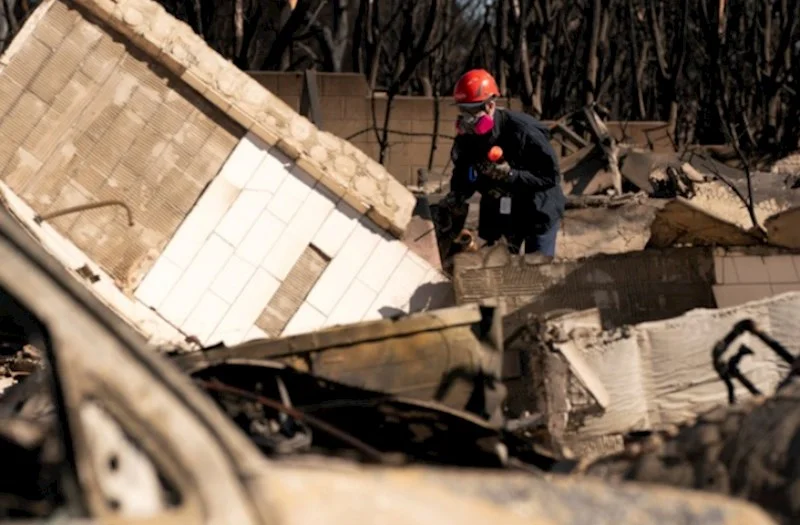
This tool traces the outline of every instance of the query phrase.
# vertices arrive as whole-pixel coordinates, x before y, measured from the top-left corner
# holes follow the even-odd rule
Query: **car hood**
[[[340,524],[380,524],[385,525],[458,523],[462,525],[494,523],[537,525],[616,525],[625,524],[648,525],[775,525],[774,521],[763,511],[749,503],[711,494],[653,486],[625,484],[616,486],[590,479],[485,470],[413,467],[405,468],[369,467],[326,458],[269,461],[260,477],[250,480],[250,486],[274,516],[276,522],[289,525],[313,523]]]

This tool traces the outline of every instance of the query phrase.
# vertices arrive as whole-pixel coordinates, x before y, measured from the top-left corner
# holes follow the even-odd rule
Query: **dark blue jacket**
[[[489,137],[468,135],[460,135],[455,139],[451,154],[454,168],[451,180],[451,191],[465,200],[471,197],[477,190],[481,195],[481,202],[479,236],[488,241],[496,241],[502,235],[514,234],[524,237],[545,232],[563,216],[566,200],[560,184],[560,172],[557,157],[549,141],[549,130],[532,116],[524,113],[498,108],[494,114],[495,124]],[[502,147],[504,158],[512,168],[510,180],[501,183],[480,174],[473,168],[487,159],[489,149],[496,145]],[[499,213],[500,200],[504,195],[512,198],[511,215],[503,215]]]

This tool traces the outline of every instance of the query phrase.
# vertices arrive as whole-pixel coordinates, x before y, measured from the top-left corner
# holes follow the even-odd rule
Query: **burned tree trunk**
[[[599,65],[598,49],[600,44],[601,28],[603,9],[603,5],[602,0],[590,0],[586,12],[586,19],[590,22],[589,30],[587,34],[589,39],[586,49],[585,60],[584,97],[584,103],[589,106],[596,101],[596,97]]]

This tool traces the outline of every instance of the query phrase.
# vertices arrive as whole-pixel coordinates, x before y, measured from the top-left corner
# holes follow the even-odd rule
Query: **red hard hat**
[[[456,104],[480,104],[500,95],[497,84],[493,76],[487,71],[483,69],[474,69],[465,73],[458,81],[454,90],[454,97]]]

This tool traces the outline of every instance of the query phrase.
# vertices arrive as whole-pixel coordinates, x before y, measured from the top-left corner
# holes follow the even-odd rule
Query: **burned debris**
[[[695,422],[672,429],[643,436],[627,445],[625,452],[581,466],[581,472],[593,477],[611,481],[632,481],[682,487],[738,497],[760,504],[780,523],[796,523],[800,516],[797,504],[796,486],[799,475],[795,459],[798,436],[797,398],[799,385],[795,379],[781,386],[775,394],[748,400],[728,406],[722,405],[699,416]]]
[[[191,375],[202,389],[206,390],[263,451],[272,457],[290,454],[311,453],[353,458],[359,461],[388,465],[423,464],[480,468],[508,468],[549,469],[555,459],[533,453],[529,445],[501,427],[492,426],[482,417],[450,409],[440,404],[405,398],[344,385],[285,367],[276,362],[232,359],[224,363],[193,371]]]
[[[411,191],[351,143],[321,130],[216,52],[151,0],[108,2],[57,0],[43,4],[0,63],[1,92],[42,103],[41,114],[54,121],[35,132],[0,120],[3,138],[0,225],[0,453],[7,467],[0,479],[0,518],[83,517],[149,519],[172,513],[180,523],[319,522],[342,494],[364,499],[369,519],[338,518],[343,522],[383,522],[387,504],[408,522],[518,523],[772,523],[753,501],[781,520],[797,520],[796,417],[800,251],[797,173],[763,174],[729,166],[697,148],[657,153],[613,133],[603,106],[592,104],[553,123],[550,138],[560,152],[561,183],[568,200],[555,255],[515,255],[502,243],[487,247],[477,234],[475,200],[443,214],[442,192]],[[37,71],[58,71],[59,89],[43,86]],[[671,485],[698,492],[671,491],[653,485]]]

